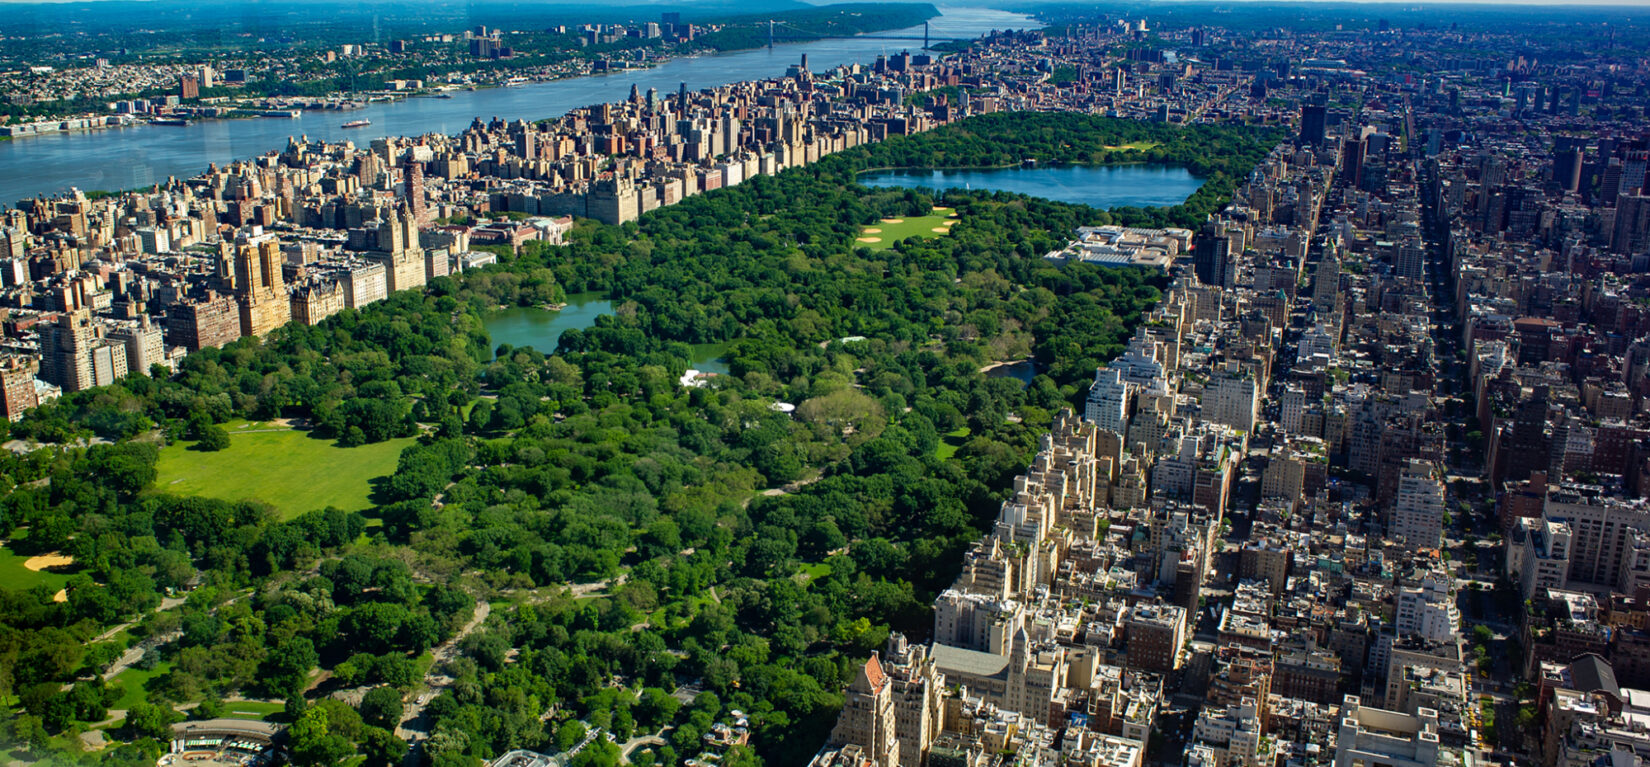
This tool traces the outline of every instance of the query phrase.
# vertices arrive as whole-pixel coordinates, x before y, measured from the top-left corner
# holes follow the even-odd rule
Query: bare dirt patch
[[[25,568],[36,572],[50,568],[72,565],[74,561],[74,557],[53,553],[44,555],[39,555],[28,558],[23,564]]]

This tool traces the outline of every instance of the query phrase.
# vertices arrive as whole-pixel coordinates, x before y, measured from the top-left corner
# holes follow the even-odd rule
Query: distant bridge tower
[[[770,19],[769,24],[769,31],[768,46],[771,50],[774,46],[775,26],[775,21]]]
[[[923,49],[926,50],[930,48],[929,41],[930,30],[929,27],[929,21],[925,20],[924,25],[924,42]]]

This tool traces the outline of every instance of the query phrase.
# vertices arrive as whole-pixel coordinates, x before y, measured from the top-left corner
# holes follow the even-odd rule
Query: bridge
[[[913,41],[922,40],[922,49],[928,49],[933,41],[966,41],[972,38],[950,37],[933,37],[930,32],[930,26],[928,21],[923,22],[923,33],[920,37],[913,34],[880,34],[872,33],[855,35],[833,34],[826,34],[798,28],[792,25],[774,20],[769,20],[768,48],[773,48],[776,42],[793,42],[811,40],[836,39],[859,39],[905,41]]]

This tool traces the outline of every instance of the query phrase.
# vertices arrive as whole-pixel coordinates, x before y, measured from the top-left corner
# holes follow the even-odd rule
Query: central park
[[[33,410],[11,434],[49,447],[0,457],[7,488],[0,523],[10,556],[71,556],[74,566],[0,593],[0,649],[18,659],[0,694],[24,719],[33,752],[78,753],[95,730],[130,742],[105,752],[110,764],[152,763],[171,723],[200,710],[262,716],[289,725],[293,760],[300,764],[399,762],[397,723],[447,645],[457,656],[441,668],[451,682],[420,714],[430,764],[468,766],[518,747],[554,751],[580,742],[588,725],[625,739],[656,735],[630,762],[678,764],[734,709],[749,716],[752,744],[729,750],[725,764],[804,764],[829,729],[851,671],[893,631],[924,632],[933,595],[947,583],[1059,411],[1080,402],[1095,368],[1118,353],[1165,283],[1160,273],[1045,261],[1081,225],[1196,226],[1277,140],[1271,129],[1153,124],[1076,115],[997,114],[842,152],[808,166],[692,198],[619,227],[580,222],[560,248],[531,242],[499,262],[307,327],[296,325],[189,356],[170,379],[132,378]],[[1188,168],[1202,184],[1180,205],[1105,210],[1000,192],[869,188],[854,180],[866,168],[987,168],[1042,163],[1144,162]],[[598,291],[613,309],[563,333],[555,349],[495,346],[483,319],[498,307],[537,307]],[[678,383],[701,348],[719,349],[728,371],[697,387]],[[980,372],[991,364],[1031,358],[1038,374],[1028,382]],[[617,745],[598,739],[580,753],[580,764],[617,764]],[[130,653],[136,659],[121,674],[102,676]]]

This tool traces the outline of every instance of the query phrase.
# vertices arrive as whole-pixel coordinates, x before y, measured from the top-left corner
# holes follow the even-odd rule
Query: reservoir
[[[120,191],[166,182],[169,177],[187,178],[205,172],[209,163],[223,164],[283,148],[290,136],[332,141],[353,140],[360,146],[389,135],[455,134],[467,128],[473,119],[535,120],[558,117],[577,107],[622,100],[634,83],[644,93],[654,87],[662,94],[674,94],[682,82],[691,90],[780,76],[806,53],[815,73],[843,64],[871,63],[876,56],[920,48],[923,26],[874,34],[920,38],[915,41],[866,37],[823,40],[721,54],[676,58],[656,67],[499,88],[454,92],[451,99],[417,97],[344,112],[308,110],[296,119],[201,120],[185,126],[142,125],[85,132],[54,134],[0,141],[0,208],[40,195],[53,196],[69,189]],[[934,38],[974,38],[995,30],[1037,28],[1038,24],[1026,15],[986,9],[940,7],[942,15],[930,21]],[[343,122],[370,119],[368,128],[343,129]]]
[[[1069,165],[1028,168],[974,169],[905,169],[867,172],[858,178],[859,183],[869,186],[911,188],[939,191],[953,188],[1013,192],[1068,203],[1089,205],[1101,209],[1120,207],[1166,207],[1182,203],[1202,185],[1203,181],[1183,168],[1161,165],[1129,164],[1125,165]]]
[[[528,347],[547,355],[554,353],[563,333],[569,329],[584,330],[594,325],[598,316],[612,313],[613,305],[601,292],[568,294],[564,309],[554,311],[533,307],[511,307],[487,313],[482,319],[495,350],[504,343],[516,348]],[[721,358],[725,352],[726,344],[692,344],[692,367],[703,372],[728,374],[728,366]]]

